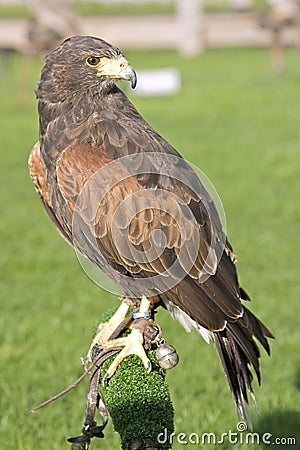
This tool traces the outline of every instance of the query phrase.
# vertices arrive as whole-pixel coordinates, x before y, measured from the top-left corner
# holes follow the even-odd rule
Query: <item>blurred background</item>
[[[63,0],[1,0],[0,47],[7,50],[15,50],[28,54],[35,54],[49,49],[63,38],[73,34],[100,34],[123,48],[175,49],[184,55],[197,55],[206,48],[221,47],[264,47],[273,45],[279,54],[281,45],[300,46],[300,0],[158,0],[154,1],[140,0]],[[275,61],[278,70],[284,62]],[[281,57],[277,53],[277,60]]]
[[[98,317],[109,308],[118,304],[116,297],[100,289],[85,275],[72,250],[59,237],[47,216],[29,179],[27,168],[28,154],[38,138],[38,121],[34,91],[38,80],[44,54],[57,45],[64,37],[75,34],[96,35],[112,42],[122,49],[139,74],[137,92],[126,91],[141,113],[185,158],[199,167],[210,179],[218,191],[225,209],[228,235],[238,257],[238,266],[241,282],[253,299],[249,308],[268,325],[277,338],[272,344],[272,358],[262,355],[262,387],[254,386],[261,411],[260,419],[252,410],[255,432],[270,433],[275,437],[297,437],[299,446],[300,400],[299,312],[300,282],[299,248],[300,140],[299,112],[300,98],[300,29],[299,0],[214,0],[140,1],[0,0],[0,213],[0,422],[2,448],[14,449],[68,449],[66,438],[80,433],[84,414],[87,384],[83,382],[76,390],[34,415],[25,418],[24,412],[64,388],[82,373],[80,358],[86,354]],[[236,430],[235,409],[215,350],[194,333],[189,335],[162,310],[158,316],[165,338],[175,346],[180,356],[180,365],[167,374],[174,405],[177,433],[222,433]],[[119,441],[110,423],[104,440],[93,443],[91,449],[118,449]],[[262,444],[238,444],[239,449],[256,449],[269,447]],[[233,446],[226,442],[221,448],[228,449]],[[174,449],[183,448],[175,440]],[[289,447],[283,443],[275,448]]]

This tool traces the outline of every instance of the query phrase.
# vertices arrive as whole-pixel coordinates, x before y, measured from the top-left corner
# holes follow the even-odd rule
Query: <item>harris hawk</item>
[[[66,40],[46,56],[36,92],[40,127],[39,142],[34,146],[29,159],[29,171],[36,189],[52,221],[63,238],[80,253],[114,279],[124,295],[120,307],[108,323],[100,326],[87,355],[87,361],[91,361],[94,345],[110,348],[118,347],[122,349],[108,370],[108,377],[112,376],[121,360],[131,353],[139,355],[147,369],[151,368],[144,347],[144,335],[145,323],[152,318],[156,307],[163,304],[188,332],[194,327],[206,341],[212,340],[216,347],[237,407],[239,417],[249,420],[247,391],[255,399],[252,388],[252,369],[260,382],[259,351],[257,340],[269,354],[268,338],[273,337],[267,327],[247,309],[243,302],[251,300],[238,281],[235,256],[226,236],[215,203],[195,172],[172,146],[157,133],[142,117],[127,97],[117,86],[117,80],[128,80],[134,89],[136,82],[136,73],[118,48],[99,38],[87,36],[74,36]],[[109,339],[126,316],[132,303],[137,307],[130,326],[132,332],[125,338]]]

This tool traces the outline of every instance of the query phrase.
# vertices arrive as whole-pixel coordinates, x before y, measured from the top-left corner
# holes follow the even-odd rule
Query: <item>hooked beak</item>
[[[135,71],[131,65],[128,65],[125,69],[120,72],[120,78],[125,80],[130,81],[131,87],[133,90],[136,86],[137,82],[137,76]]]
[[[97,76],[101,77],[102,76],[106,76],[110,78],[121,79],[125,80],[130,81],[133,90],[136,86],[137,82],[137,78],[135,70],[133,68],[123,56],[112,59],[105,57],[101,58],[101,63],[98,68]]]

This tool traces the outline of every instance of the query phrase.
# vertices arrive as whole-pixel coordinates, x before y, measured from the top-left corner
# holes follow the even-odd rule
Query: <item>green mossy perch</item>
[[[174,430],[174,411],[167,384],[165,380],[166,376],[166,371],[159,366],[154,350],[149,350],[147,354],[152,364],[152,369],[150,373],[147,372],[139,357],[133,355],[128,357],[120,363],[116,372],[113,377],[109,380],[105,389],[101,387],[101,392],[113,423],[115,429],[120,435],[123,450],[129,450],[146,448],[159,449],[168,449],[173,446],[169,443],[162,444],[158,442],[158,434],[163,433],[169,436]],[[100,378],[101,380],[112,361],[115,356],[111,356],[103,365]],[[113,313],[104,315],[106,322]]]
[[[131,450],[135,448],[148,448],[167,449],[171,448],[171,444],[159,444],[157,438],[160,433],[165,433],[166,429],[169,436],[174,430],[174,414],[173,407],[167,385],[165,381],[165,371],[161,369],[157,361],[154,350],[147,353],[152,364],[152,370],[148,375],[140,359],[136,356],[129,356],[120,364],[115,374],[109,382],[107,388],[102,390],[103,396],[114,425],[115,430],[120,434],[123,450]],[[103,365],[102,376],[104,375],[113,357],[112,357]]]

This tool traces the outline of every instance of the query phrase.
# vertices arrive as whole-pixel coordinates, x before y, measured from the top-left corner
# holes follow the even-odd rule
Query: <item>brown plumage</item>
[[[247,390],[252,394],[250,365],[254,368],[259,380],[259,350],[254,340],[255,337],[269,354],[269,347],[266,337],[272,337],[271,333],[241,302],[250,299],[238,282],[233,251],[224,234],[214,203],[194,172],[173,147],[148,125],[127,98],[116,86],[116,80],[123,77],[135,85],[135,73],[118,49],[99,38],[77,36],[68,39],[46,57],[37,91],[40,126],[40,139],[33,149],[29,161],[31,177],[49,215],[61,235],[84,255],[114,278],[126,295],[139,298],[143,295],[150,297],[158,294],[173,316],[179,319],[187,329],[194,327],[206,338],[211,337],[215,343],[240,415],[248,419]],[[178,259],[180,279],[168,289],[172,266]],[[118,206],[133,195],[124,215],[115,215]],[[184,234],[177,222],[178,217],[184,217]],[[164,240],[160,242],[161,234],[153,236],[157,230],[164,234]],[[135,258],[135,250],[140,255],[151,255],[144,258]],[[174,177],[172,173],[180,173],[180,177]],[[200,239],[195,239],[195,232]]]

